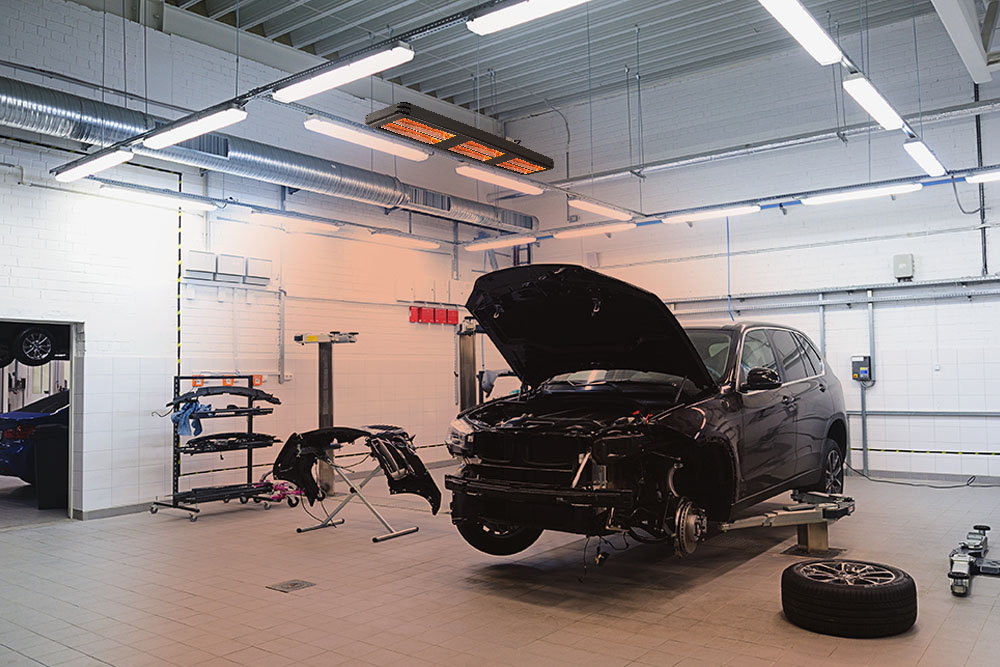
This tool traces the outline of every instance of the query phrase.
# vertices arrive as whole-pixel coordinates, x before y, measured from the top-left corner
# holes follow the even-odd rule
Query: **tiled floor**
[[[68,519],[66,510],[38,510],[34,487],[29,485],[14,477],[0,476],[0,531],[12,528],[49,523]]]
[[[883,640],[850,640],[812,634],[787,624],[780,611],[779,575],[795,558],[780,553],[793,543],[793,529],[756,529],[714,537],[686,561],[672,558],[665,547],[639,546],[612,557],[581,580],[583,538],[551,533],[518,557],[497,560],[466,547],[445,515],[431,517],[420,499],[378,493],[384,514],[398,527],[418,523],[420,532],[378,545],[369,540],[379,527],[360,505],[352,503],[344,526],[303,534],[293,532],[310,521],[299,509],[214,504],[193,524],[184,514],[164,512],[0,531],[0,665],[296,665],[600,665],[1000,665],[1000,578],[978,578],[968,599],[951,597],[946,576],[947,554],[973,523],[990,522],[1000,530],[1000,489],[925,490],[850,479],[849,489],[858,499],[858,512],[831,528],[831,542],[853,557],[891,563],[915,575],[921,600],[917,626],[905,635]],[[314,582],[316,586],[286,595],[264,586],[293,578]]]

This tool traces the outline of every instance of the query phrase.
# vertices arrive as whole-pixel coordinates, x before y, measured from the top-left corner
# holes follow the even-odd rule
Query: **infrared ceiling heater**
[[[447,150],[473,160],[524,175],[532,174],[553,168],[554,163],[552,159],[527,149],[514,142],[405,102],[366,115],[366,124],[371,128],[391,133],[440,150]]]

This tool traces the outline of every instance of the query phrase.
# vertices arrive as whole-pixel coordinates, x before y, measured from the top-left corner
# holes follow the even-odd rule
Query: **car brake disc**
[[[675,524],[674,541],[675,551],[678,556],[687,556],[694,552],[698,543],[704,539],[707,533],[707,517],[704,511],[686,498],[681,500],[675,514]]]

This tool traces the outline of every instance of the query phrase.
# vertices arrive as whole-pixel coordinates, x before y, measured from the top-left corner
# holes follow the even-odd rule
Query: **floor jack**
[[[972,577],[979,574],[1000,576],[1000,561],[987,559],[988,545],[987,533],[991,528],[986,525],[974,525],[972,530],[960,544],[950,555],[950,568],[948,575],[951,581],[951,590],[954,595],[964,597],[968,595],[970,591]]]

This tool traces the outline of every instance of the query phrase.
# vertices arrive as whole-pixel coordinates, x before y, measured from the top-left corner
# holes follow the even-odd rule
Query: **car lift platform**
[[[791,498],[796,504],[788,505],[781,509],[743,518],[720,524],[719,529],[723,532],[746,528],[781,526],[797,526],[798,534],[798,543],[789,553],[816,555],[830,554],[839,550],[832,550],[829,545],[829,524],[853,513],[855,509],[855,499],[844,495],[831,494],[815,491],[794,491]]]

